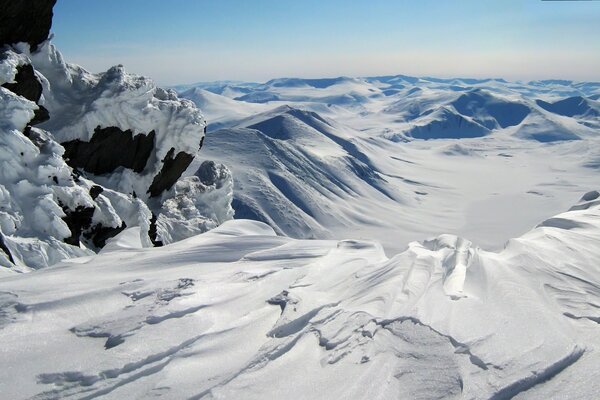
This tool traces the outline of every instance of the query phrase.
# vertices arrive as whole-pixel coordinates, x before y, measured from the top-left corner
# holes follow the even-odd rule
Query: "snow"
[[[269,109],[259,104],[254,104],[236,101],[226,97],[215,94],[199,87],[196,87],[180,93],[181,97],[192,101],[201,109],[204,114],[208,113],[212,116],[208,124],[208,132],[213,131],[233,120],[239,120],[261,112],[266,111]]]
[[[600,252],[600,208],[591,192],[575,209],[553,217],[569,223],[545,223],[508,243],[506,250],[487,252],[456,236],[444,235],[422,242],[414,242],[404,251],[388,259],[377,242],[358,240],[296,240],[278,236],[264,223],[244,220],[230,221],[209,232],[159,248],[140,248],[138,231],[125,230],[97,256],[73,260],[29,274],[0,279],[3,360],[12,367],[0,370],[1,391],[7,398],[146,398],[159,395],[169,398],[259,398],[277,398],[293,394],[292,398],[520,398],[593,398],[599,389],[595,366],[598,362],[598,296]]]
[[[0,184],[0,231],[4,244],[11,253],[12,261],[2,252],[0,267],[5,274],[7,269],[24,272],[50,265],[67,258],[93,254],[90,250],[66,244],[62,241],[72,235],[63,218],[65,214],[63,207],[73,211],[78,207],[95,207],[94,222],[101,222],[107,227],[116,227],[121,225],[123,219],[132,226],[148,226],[149,211],[145,204],[107,189],[97,202],[90,197],[89,190],[94,183],[82,178],[77,181],[61,156],[65,151],[48,132],[35,128],[30,129],[28,138],[22,132],[37,108],[36,104],[0,87]],[[28,63],[28,56],[7,50],[1,64],[7,83],[13,80],[18,66]],[[149,241],[144,231],[145,240]]]
[[[119,227],[124,219],[127,224],[147,227],[150,212],[145,204],[140,201],[107,189],[94,201],[88,191],[94,183],[82,178],[76,181],[72,175],[72,171],[60,157],[64,150],[47,133],[36,128],[31,129],[29,137],[38,143],[39,148],[19,131],[33,114],[34,104],[0,87],[0,102],[6,106],[1,109],[11,116],[0,116],[3,122],[0,126],[0,198],[2,202],[0,213],[0,231],[8,248],[16,262],[16,266],[6,260],[1,263],[2,267],[14,267],[20,271],[27,271],[31,268],[41,268],[66,258],[92,254],[89,250],[61,242],[72,234],[63,218],[65,214],[63,208],[74,210],[78,207],[95,207],[93,221],[102,223],[106,227]],[[148,242],[147,235],[144,231],[144,240]]]
[[[174,195],[163,203],[157,222],[157,238],[165,244],[172,243],[208,231],[233,218],[234,211],[231,206],[233,194],[233,183],[231,172],[223,165],[215,165],[214,162],[205,161],[193,175],[182,178],[175,184]]]
[[[402,76],[310,79],[280,78],[262,84],[229,81],[178,86],[182,97],[118,66],[98,75],[68,63],[48,41],[33,55],[24,44],[4,48],[0,61],[0,84],[14,81],[18,67],[32,63],[44,89],[40,104],[49,110],[50,120],[37,127],[26,127],[38,105],[0,87],[0,337],[4,367],[0,372],[0,394],[10,399],[99,398],[366,398],[529,398],[593,398],[598,391],[600,300],[600,195],[597,189],[600,85],[589,82],[555,81],[509,82],[499,79],[445,79]],[[96,127],[114,127],[144,135],[157,134],[148,166],[139,174],[123,167],[109,174],[78,176],[63,160],[65,140],[90,140]],[[208,126],[197,103],[211,123],[202,151],[178,182],[157,198],[149,199],[146,192],[168,152],[196,154]],[[65,243],[72,234],[66,213],[92,209],[91,224],[101,228],[126,228],[99,250],[93,241],[83,239],[78,247]]]

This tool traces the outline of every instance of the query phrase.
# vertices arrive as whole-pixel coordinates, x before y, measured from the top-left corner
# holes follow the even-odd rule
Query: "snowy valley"
[[[312,79],[280,78],[263,83],[228,81],[157,87],[151,79],[128,73],[122,64],[97,74],[65,61],[50,37],[54,0],[36,0],[35,6],[0,0],[0,153],[0,351],[4,367],[0,372],[0,399],[232,399],[504,399],[595,398],[600,388],[600,83],[557,80],[514,82],[498,79],[446,79],[404,76]]]

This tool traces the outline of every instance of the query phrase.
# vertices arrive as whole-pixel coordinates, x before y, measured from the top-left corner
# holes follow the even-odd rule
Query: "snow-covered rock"
[[[169,244],[208,231],[233,218],[234,212],[231,206],[233,195],[233,182],[231,173],[227,167],[221,164],[217,165],[211,161],[204,161],[193,175],[182,178],[175,185],[173,197],[166,200],[163,204],[156,222],[157,228],[157,234],[155,240],[164,244]]]
[[[160,196],[163,192],[170,189],[185,170],[198,150],[204,137],[206,122],[198,108],[190,101],[178,98],[174,91],[157,88],[149,78],[133,75],[126,73],[123,66],[116,66],[101,74],[92,74],[77,66],[67,64],[54,46],[46,41],[35,54],[30,55],[34,67],[46,78],[42,82],[44,87],[42,104],[50,112],[50,120],[40,126],[51,131],[56,139],[67,148],[70,165],[98,177],[92,178],[105,186],[126,193],[135,194],[143,199]],[[130,152],[118,157],[122,152],[115,153],[114,148],[125,148]]]
[[[90,192],[95,183],[75,175],[61,157],[64,150],[48,132],[27,126],[28,122],[33,118],[36,104],[0,86],[0,186],[1,207],[0,212],[0,234],[3,238],[4,256],[0,261],[1,267],[15,267],[23,272],[31,268],[40,268],[57,262],[64,258],[91,254],[90,250],[80,246],[80,242],[92,249],[102,246],[108,232],[115,234],[127,225],[145,226],[147,231],[150,212],[144,203],[137,199],[108,190],[94,198]]]
[[[126,73],[121,65],[100,74],[91,74],[81,67],[67,63],[48,39],[54,0],[34,2],[0,2],[3,11],[0,32],[0,143],[0,264],[4,271],[26,271],[51,265],[65,258],[93,254],[104,246],[109,239],[128,227],[138,227],[139,243],[144,246],[178,240],[210,229],[231,218],[232,177],[224,167],[218,167],[219,174],[210,182],[200,182],[200,178],[186,178],[175,189],[175,184],[192,161],[204,138],[206,122],[198,108],[190,101],[178,98],[174,91],[157,88],[150,79]]]

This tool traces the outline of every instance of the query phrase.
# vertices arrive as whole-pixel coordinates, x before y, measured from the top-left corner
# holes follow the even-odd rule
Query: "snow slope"
[[[348,138],[351,133],[313,112],[283,106],[273,110],[245,119],[232,128],[218,130],[208,135],[204,153],[206,157],[217,159],[232,169],[234,180],[234,206],[237,218],[250,218],[268,223],[279,233],[301,238],[330,237],[333,231],[348,234],[357,224],[367,222],[371,210],[381,210],[386,207],[401,206],[404,202],[402,194],[387,184],[387,179],[376,170],[371,159]]]
[[[8,399],[95,398],[234,398],[257,399],[290,397],[295,399],[340,398],[426,398],[501,399],[594,398],[598,392],[600,276],[600,194],[591,191],[571,210],[549,219],[521,237],[511,240],[501,252],[488,252],[457,236],[445,235],[412,244],[403,252],[388,259],[377,242],[356,240],[329,241],[299,240],[276,236],[266,224],[245,220],[231,221],[207,233],[160,248],[141,248],[136,228],[122,232],[98,256],[75,259],[36,272],[0,279],[0,331],[5,367],[0,372],[0,390]]]

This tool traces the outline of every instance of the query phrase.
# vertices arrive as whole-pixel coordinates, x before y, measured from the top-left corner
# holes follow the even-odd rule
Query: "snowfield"
[[[406,250],[388,259],[377,242],[356,240],[297,240],[278,236],[266,224],[246,220],[230,221],[209,232],[160,248],[141,248],[137,227],[126,230],[114,239],[97,256],[77,258],[32,273],[10,276],[0,280],[0,337],[4,367],[0,372],[0,391],[7,399],[106,398],[237,398],[352,399],[425,398],[503,399],[594,398],[600,389],[599,371],[600,273],[600,193],[591,191],[571,210],[551,218],[519,238],[512,239],[501,252],[486,252],[464,239],[449,234],[410,244]]]

